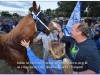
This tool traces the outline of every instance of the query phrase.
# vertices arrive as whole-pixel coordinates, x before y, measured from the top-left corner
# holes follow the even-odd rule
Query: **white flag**
[[[82,2],[78,1],[74,9],[68,22],[66,26],[63,31],[66,36],[71,35],[69,34],[71,29],[72,29],[72,27],[75,23],[80,22],[81,18],[81,3]],[[67,30],[67,31],[66,32],[66,30]]]

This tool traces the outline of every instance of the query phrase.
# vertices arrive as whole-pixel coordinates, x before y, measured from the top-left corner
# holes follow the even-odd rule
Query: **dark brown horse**
[[[25,47],[21,46],[20,43],[21,40],[24,39],[27,41],[29,40],[31,41],[30,45],[32,42],[32,38],[33,40],[34,35],[37,30],[40,31],[48,32],[48,30],[54,26],[50,19],[43,14],[40,10],[40,5],[37,10],[37,6],[36,3],[34,0],[33,5],[34,14],[29,14],[26,16],[21,20],[20,21],[16,27],[17,28],[15,28],[10,32],[6,34],[7,33],[1,32],[0,33],[0,59],[2,59],[6,61],[6,62],[12,66],[16,67],[19,66],[26,65],[24,64],[19,63],[22,62],[26,62],[27,60],[27,56]],[[24,69],[22,70],[25,72],[28,70]]]

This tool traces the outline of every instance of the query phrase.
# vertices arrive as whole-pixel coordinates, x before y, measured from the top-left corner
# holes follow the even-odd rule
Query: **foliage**
[[[1,16],[13,17],[12,16],[7,10],[6,12],[2,11],[1,14]]]
[[[33,11],[33,7],[30,7],[29,10],[31,13]]]
[[[19,14],[15,13],[13,13],[12,16],[17,17],[19,17]]]
[[[77,1],[58,1],[57,4],[58,4],[58,8],[54,9],[56,10],[51,10],[50,8],[45,10],[43,10],[46,15],[56,17],[70,17],[72,12],[73,12],[74,9],[76,5]],[[100,1],[80,1],[82,2],[81,13],[82,18],[83,17],[88,17],[86,16],[93,17],[99,17],[100,15],[99,11],[100,9]],[[32,12],[33,10],[32,6],[31,8],[30,6],[29,11]],[[88,6],[88,12],[85,11]]]
[[[88,15],[86,14],[87,13],[83,11],[85,11],[87,7],[89,7],[88,10],[87,14],[88,12],[89,15],[88,16],[93,17],[95,17],[100,16],[99,9],[100,11],[100,1],[80,1],[82,2],[81,15],[84,17]],[[71,13],[75,7],[75,6],[77,2],[73,1],[74,2],[70,1],[60,1],[59,0],[58,5],[59,10],[65,13],[67,12],[67,16],[71,15]],[[68,13],[69,13],[69,14],[68,15]]]
[[[14,13],[12,14],[7,11],[2,11],[0,14],[2,15],[0,16],[9,17],[19,17],[20,15],[16,13]]]

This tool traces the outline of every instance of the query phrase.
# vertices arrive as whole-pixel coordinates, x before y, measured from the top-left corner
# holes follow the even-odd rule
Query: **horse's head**
[[[34,13],[32,13],[34,21],[35,21],[37,29],[37,31],[40,31],[48,33],[52,27],[56,26],[56,24],[55,23],[51,21],[52,20],[40,11],[40,4],[38,8],[37,9],[37,5],[35,1],[33,1],[33,9]]]

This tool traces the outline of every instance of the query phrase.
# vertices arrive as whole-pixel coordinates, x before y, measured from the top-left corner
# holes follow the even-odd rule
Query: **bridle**
[[[40,18],[39,19],[39,14],[43,12],[40,11],[36,14],[32,12],[32,17],[36,23],[38,20],[45,28],[46,26],[46,30],[47,28],[50,32],[50,28],[48,27],[49,26],[44,23],[43,24],[43,20],[42,22]],[[53,23],[54,27],[58,27],[57,26],[53,21],[49,21]],[[37,28],[37,23],[36,26]]]

